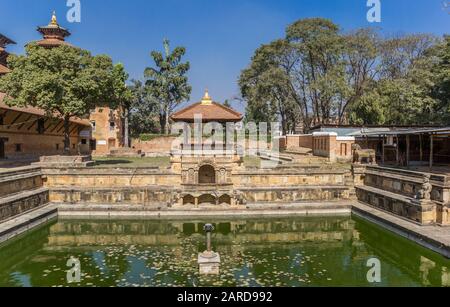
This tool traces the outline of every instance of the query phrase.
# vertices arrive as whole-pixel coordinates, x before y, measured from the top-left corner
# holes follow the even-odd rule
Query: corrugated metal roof
[[[399,129],[392,129],[388,131],[380,131],[374,132],[376,131],[369,132],[371,131],[363,132],[363,135],[368,136],[375,135],[379,136],[386,135],[402,135],[423,134],[443,134],[450,133],[450,127],[444,127],[440,128],[421,128]]]

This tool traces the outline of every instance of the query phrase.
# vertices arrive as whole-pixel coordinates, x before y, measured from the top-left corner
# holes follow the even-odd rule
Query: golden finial
[[[51,22],[50,24],[52,25],[56,25],[54,26],[58,25],[57,20],[56,13],[54,10],[52,15]]]
[[[201,104],[208,105],[212,104],[212,100],[209,94],[209,92],[207,88],[205,91],[204,97],[203,97],[201,102],[203,103]]]

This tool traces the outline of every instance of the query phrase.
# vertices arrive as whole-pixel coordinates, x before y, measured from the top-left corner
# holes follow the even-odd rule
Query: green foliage
[[[129,125],[130,109],[131,109],[134,97],[133,98],[133,93],[130,88],[126,84],[126,80],[127,82],[129,76],[125,69],[123,65],[119,63],[114,66],[112,74],[113,92],[113,104],[118,106],[122,110],[121,114],[124,127],[124,143],[127,148],[130,144],[129,139]]]
[[[302,124],[305,133],[313,125],[332,123],[342,124],[348,121],[355,124],[390,124],[394,125],[429,124],[447,124],[449,117],[449,37],[442,42],[434,36],[417,34],[387,39],[383,39],[372,29],[359,29],[350,33],[341,33],[339,27],[329,20],[320,18],[298,20],[287,28],[285,38],[276,40],[257,49],[252,59],[250,66],[242,71],[239,81],[242,97],[247,101],[246,120],[262,121],[281,120],[284,132],[292,131],[296,124]]]
[[[159,122],[159,104],[147,90],[141,81],[133,80],[130,89],[133,94],[133,100],[130,111],[130,125],[131,135],[134,137],[138,137],[142,134],[147,133],[161,133],[161,128]]]
[[[19,56],[11,55],[8,59],[9,65],[12,71],[0,79],[0,90],[8,95],[5,101],[8,105],[21,107],[30,106],[41,108],[46,111],[49,116],[57,116],[65,120],[65,150],[68,151],[70,147],[69,132],[69,119],[73,116],[83,117],[89,114],[89,111],[97,106],[114,106],[117,101],[115,94],[115,88],[112,76],[114,68],[111,59],[105,55],[93,56],[87,51],[69,46],[63,46],[52,48],[46,48],[40,47],[35,44],[31,44],[26,47],[26,54]]]
[[[163,134],[154,134],[146,133],[148,134],[143,134],[139,135],[139,139],[144,142],[148,141],[152,141],[152,140],[160,138],[167,137],[167,135]],[[175,137],[179,135],[174,135],[172,134],[168,136],[172,136]]]
[[[169,134],[169,116],[180,103],[190,99],[191,87],[188,83],[188,79],[186,75],[190,68],[189,62],[182,63],[182,58],[186,52],[185,47],[176,47],[171,53],[168,40],[164,40],[164,44],[165,54],[154,50],[151,55],[155,63],[155,67],[150,67],[146,68],[144,73],[146,80],[145,85],[147,92],[151,94],[153,99],[157,101],[159,105],[161,127],[164,128],[166,134]]]

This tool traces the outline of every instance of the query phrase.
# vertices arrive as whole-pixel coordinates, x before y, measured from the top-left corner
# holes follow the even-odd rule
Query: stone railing
[[[44,188],[41,169],[37,167],[21,167],[0,172],[0,221],[6,220],[28,211],[47,204],[49,196],[48,189]]]
[[[450,225],[450,186],[448,176],[436,174],[429,174],[399,169],[389,168],[377,166],[365,166],[364,174],[362,175],[359,169],[355,169],[362,180],[356,180],[356,192],[358,200],[369,205],[421,224],[431,224]]]
[[[413,198],[415,198],[422,187],[424,180],[424,173],[417,172],[399,169],[388,168],[376,166],[366,166],[364,183],[365,185]],[[432,174],[430,177],[433,188],[431,195],[431,200],[446,204],[450,204],[450,178],[444,175]]]

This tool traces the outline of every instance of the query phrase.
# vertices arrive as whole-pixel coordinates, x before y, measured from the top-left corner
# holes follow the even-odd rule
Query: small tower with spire
[[[205,93],[201,101],[201,104],[204,105],[212,105],[212,98],[210,97],[208,89],[207,90],[206,88]]]
[[[69,31],[59,26],[57,20],[56,13],[54,10],[50,22],[47,26],[38,27],[37,31],[43,35],[43,39],[37,42],[38,45],[46,47],[56,47],[62,45],[70,45],[65,42],[65,38],[71,35]]]

